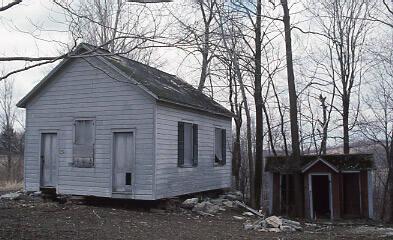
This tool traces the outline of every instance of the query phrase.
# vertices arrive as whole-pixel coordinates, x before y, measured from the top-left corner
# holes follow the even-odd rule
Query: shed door
[[[45,133],[41,135],[41,187],[52,187],[56,186],[57,182],[57,133]]]
[[[133,132],[120,132],[118,133],[114,133],[113,152],[113,192],[130,192],[132,184],[132,176],[133,172],[132,165],[134,161],[134,156],[135,156],[134,152],[135,150]]]
[[[347,217],[356,217],[360,216],[360,196],[359,173],[347,173],[343,174],[343,184],[344,206],[344,216]]]
[[[330,189],[330,184],[329,175],[312,175],[312,180],[311,178],[312,184],[312,190],[313,210],[315,218],[319,219],[320,218],[330,218],[331,216]]]

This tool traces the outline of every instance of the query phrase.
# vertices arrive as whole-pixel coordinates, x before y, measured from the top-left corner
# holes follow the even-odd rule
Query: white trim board
[[[326,161],[321,158],[318,158],[318,159],[312,162],[311,162],[308,164],[302,169],[302,173],[304,173],[312,167],[319,162],[321,162],[328,166],[330,168],[337,173],[340,171],[335,167]]]

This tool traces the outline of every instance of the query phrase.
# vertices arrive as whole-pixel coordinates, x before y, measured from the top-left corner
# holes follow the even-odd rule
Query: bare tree
[[[119,53],[133,59],[149,64],[156,63],[155,61],[150,61],[154,47],[154,40],[163,39],[164,32],[167,28],[167,24],[161,24],[153,8],[149,5],[129,3],[123,0],[90,0],[82,1],[76,4],[73,0],[54,0],[54,3],[62,9],[65,13],[71,34],[73,39],[78,39],[96,46],[101,46],[109,51],[113,53]]]
[[[247,89],[254,98],[255,112],[255,159],[254,163],[255,177],[253,180],[255,189],[254,195],[251,199],[251,205],[256,208],[260,208],[260,202],[263,184],[262,174],[263,170],[263,153],[264,143],[263,118],[267,112],[265,100],[267,95],[263,96],[263,87],[271,83],[271,79],[277,69],[276,68],[270,69],[268,67],[274,59],[270,59],[266,53],[271,50],[274,41],[281,33],[274,27],[274,20],[268,17],[268,10],[265,8],[263,14],[263,1],[237,1],[228,6],[232,11],[236,12],[238,17],[235,20],[235,24],[240,34],[239,36],[246,47],[242,53],[241,57],[244,62],[243,69],[252,81],[252,87]],[[268,133],[269,140],[272,144],[272,139],[270,121],[266,120],[269,128]],[[262,77],[266,77],[263,82]]]
[[[214,55],[214,51],[212,46],[215,46],[211,42],[211,37],[212,33],[211,27],[213,19],[214,21],[214,17],[217,1],[215,0],[207,0],[209,1],[198,0],[199,8],[203,18],[203,34],[201,43],[201,47],[198,49],[201,53],[202,57],[201,73],[198,88],[201,92],[205,86],[205,83],[208,76],[208,68],[211,61]]]
[[[7,10],[21,3],[23,1],[21,0],[15,0],[8,3],[9,4],[1,5],[0,8],[0,12]]]
[[[242,72],[239,57],[240,53],[239,52],[240,50],[237,44],[236,35],[233,35],[238,31],[234,31],[233,24],[230,14],[221,5],[218,11],[218,18],[220,29],[220,34],[222,37],[223,48],[225,51],[225,53],[231,61],[233,65],[234,74],[239,85],[239,89],[242,97],[242,101],[246,117],[246,137],[247,157],[249,170],[250,186],[250,192],[251,202],[256,200],[252,198],[255,196],[254,191],[254,184],[252,180],[254,177],[254,169],[253,167],[254,163],[253,159],[252,140],[252,126],[251,128],[252,121],[247,95],[246,89]]]
[[[369,17],[368,19],[372,21],[381,23],[391,28],[393,28],[393,2],[388,0],[382,0],[382,4],[378,4],[375,9],[375,11],[371,11],[373,12],[369,13]]]
[[[333,84],[338,98],[341,102],[341,107],[335,106],[335,110],[341,115],[342,125],[343,152],[347,155],[350,151],[350,130],[356,125],[356,121],[358,110],[358,104],[352,108],[356,91],[360,89],[364,68],[363,54],[368,32],[370,28],[369,23],[366,18],[373,6],[371,1],[367,0],[350,0],[340,1],[330,0],[321,2],[313,2],[313,8],[310,10],[317,20],[322,29],[321,33],[326,37],[328,50],[329,55],[326,60],[330,66],[326,69],[329,73],[331,84]]]
[[[12,173],[13,173],[13,155],[18,152],[18,144],[17,135],[14,128],[14,124],[16,119],[16,108],[14,104],[13,87],[13,80],[5,80],[1,82],[0,93],[0,106],[1,114],[0,112],[2,127],[0,139],[0,144],[1,150],[5,153],[6,157],[6,177],[7,181],[11,181],[14,177]]]
[[[85,5],[75,3],[71,0],[56,0],[52,2],[58,7],[63,10],[67,17],[68,21],[64,23],[72,30],[72,41],[66,42],[59,40],[46,39],[45,36],[37,35],[33,32],[45,32],[46,28],[33,24],[35,28],[32,32],[22,32],[30,35],[38,41],[51,42],[58,45],[62,50],[57,54],[50,56],[8,56],[0,57],[0,62],[22,62],[26,64],[22,67],[4,72],[0,77],[0,81],[9,77],[15,74],[58,61],[67,58],[85,57],[88,55],[96,55],[97,48],[105,48],[115,51],[112,55],[124,55],[146,63],[150,61],[151,53],[150,49],[161,47],[173,47],[179,43],[170,41],[161,35],[166,29],[166,25],[159,28],[158,16],[148,7],[152,5],[140,4],[133,8],[121,0],[117,0],[115,5],[113,1],[105,0],[93,1],[87,0]],[[86,41],[98,46],[95,50],[88,53],[79,54],[74,51],[80,40]],[[15,1],[1,8],[2,11],[10,11],[22,1]],[[147,16],[149,16],[149,21],[145,21]],[[134,13],[129,9],[136,10]]]
[[[386,209],[385,206],[387,195],[390,203],[390,221],[393,222],[393,206],[392,202],[393,198],[393,85],[392,81],[393,77],[393,54],[391,50],[392,39],[384,43],[380,43],[377,50],[371,53],[374,57],[375,64],[373,68],[375,83],[370,86],[367,96],[365,96],[363,101],[367,108],[361,114],[359,128],[361,134],[366,140],[370,141],[374,144],[381,146],[384,150],[386,158],[385,164],[388,169],[388,174],[384,190],[383,205],[381,209],[381,213],[382,219],[385,214]]]
[[[294,74],[292,53],[293,54],[292,48],[290,16],[288,4],[287,0],[281,0],[281,4],[283,9],[283,19],[285,34],[285,43],[286,51],[287,69],[288,89],[290,109],[291,133],[292,159],[292,163],[295,167],[300,168],[301,164],[300,148],[299,135],[297,97],[296,87]],[[303,179],[301,174],[296,172],[294,175],[295,208],[293,214],[296,216],[302,217],[304,213],[303,210],[304,201],[303,190]]]

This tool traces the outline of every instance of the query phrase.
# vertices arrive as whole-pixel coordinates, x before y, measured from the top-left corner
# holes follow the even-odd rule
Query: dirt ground
[[[326,225],[308,226],[304,225],[304,231],[293,233],[270,233],[251,230],[247,231],[243,229],[243,224],[246,220],[237,220],[232,216],[241,216],[243,211],[239,209],[227,210],[215,216],[200,216],[190,211],[177,208],[170,210],[159,210],[160,205],[153,203],[148,206],[144,203],[133,201],[122,201],[103,199],[90,199],[82,203],[74,202],[60,203],[56,201],[23,195],[20,200],[10,200],[0,199],[0,239],[140,239],[205,239],[320,239],[393,239],[393,229],[380,228],[363,225],[359,226],[333,226]]]

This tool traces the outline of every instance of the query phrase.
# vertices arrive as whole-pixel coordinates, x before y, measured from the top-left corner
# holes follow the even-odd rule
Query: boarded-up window
[[[88,168],[94,166],[94,154],[95,136],[94,125],[95,125],[93,120],[76,120],[74,124],[74,133],[73,156],[73,166],[76,167]]]
[[[225,165],[226,163],[226,131],[225,129],[215,128],[215,164],[220,165]]]
[[[183,122],[179,122],[178,125],[178,165],[181,167],[186,167],[197,166],[198,162],[198,125],[196,124],[187,123]]]

